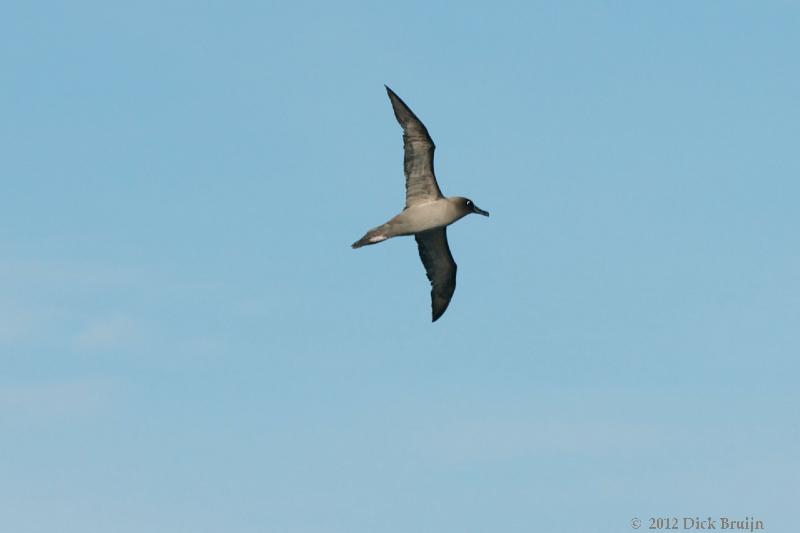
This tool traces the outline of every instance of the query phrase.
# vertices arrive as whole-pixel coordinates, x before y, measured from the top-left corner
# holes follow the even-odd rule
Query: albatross
[[[394,237],[414,235],[417,244],[420,257],[431,285],[432,321],[438,320],[446,310],[455,291],[457,266],[450,251],[445,227],[472,213],[489,216],[488,212],[477,207],[472,200],[462,197],[445,197],[438,186],[434,172],[433,162],[435,146],[425,126],[397,94],[385,85],[396,118],[403,130],[404,154],[404,172],[406,180],[406,201],[404,210],[385,223],[370,230],[360,239],[351,245],[353,249],[379,243]]]

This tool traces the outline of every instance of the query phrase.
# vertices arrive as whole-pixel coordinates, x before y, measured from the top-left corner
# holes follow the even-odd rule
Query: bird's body
[[[465,209],[465,199],[459,197],[447,198],[443,197],[429,202],[414,205],[405,209],[386,223],[371,230],[360,240],[352,245],[354,249],[365,245],[374,244],[392,237],[411,235],[448,226],[473,211]]]
[[[352,244],[353,248],[379,243],[392,237],[414,235],[418,245],[420,256],[431,284],[433,321],[437,320],[446,310],[455,289],[457,267],[450,252],[446,235],[446,227],[470,213],[475,213],[489,216],[488,212],[479,209],[471,200],[461,197],[444,197],[439,189],[433,170],[433,154],[435,147],[424,125],[392,90],[386,87],[396,117],[404,132],[404,171],[406,178],[406,208],[387,222],[370,230],[360,239]]]

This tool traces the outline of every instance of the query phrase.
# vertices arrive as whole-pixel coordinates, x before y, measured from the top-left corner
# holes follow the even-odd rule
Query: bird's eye
[[[471,200],[467,200],[466,203],[467,206],[470,207],[474,204],[473,203]]]

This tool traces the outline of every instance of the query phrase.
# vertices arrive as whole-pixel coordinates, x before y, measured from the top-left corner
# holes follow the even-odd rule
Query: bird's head
[[[489,212],[483,210],[476,206],[473,201],[467,198],[460,197],[456,200],[458,200],[458,204],[460,209],[463,213],[465,215],[473,213],[478,214],[489,217]]]

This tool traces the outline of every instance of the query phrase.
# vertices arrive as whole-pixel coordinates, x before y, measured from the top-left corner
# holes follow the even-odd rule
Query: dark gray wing
[[[440,198],[442,194],[436,181],[433,164],[435,146],[424,125],[398,96],[387,86],[386,88],[397,120],[403,129],[404,151],[404,172],[406,179],[406,208],[416,204]]]
[[[438,228],[414,235],[418,245],[420,257],[432,286],[431,294],[432,304],[432,320],[436,321],[446,311],[455,290],[457,266],[450,252],[445,227]]]

